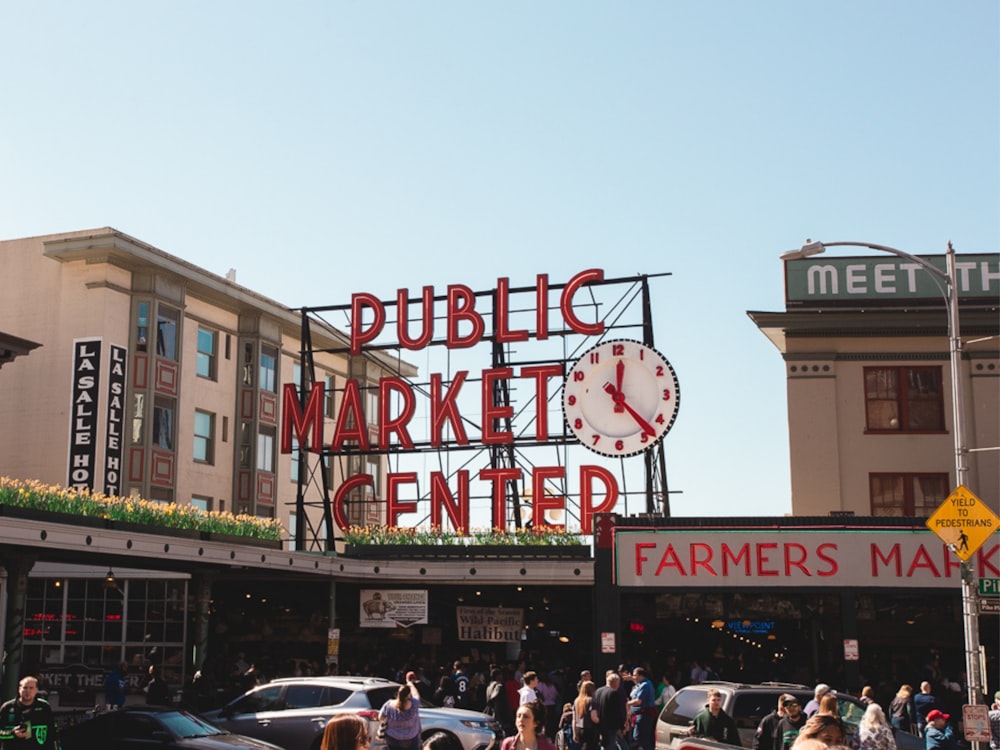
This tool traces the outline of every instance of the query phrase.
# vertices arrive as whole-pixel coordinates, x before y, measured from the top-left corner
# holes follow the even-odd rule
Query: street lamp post
[[[888,253],[904,259],[927,271],[931,275],[943,296],[947,311],[953,419],[954,453],[956,485],[967,485],[968,473],[963,394],[961,375],[961,342],[959,332],[959,319],[955,252],[950,241],[946,255],[946,271],[942,271],[924,259],[892,247],[864,242],[841,241],[825,243],[808,240],[801,248],[781,255],[782,260],[800,259],[823,253],[827,247],[848,246],[862,247]],[[974,586],[975,575],[970,563],[962,562],[961,572],[968,698],[970,704],[977,704],[983,692],[979,656],[978,610]]]

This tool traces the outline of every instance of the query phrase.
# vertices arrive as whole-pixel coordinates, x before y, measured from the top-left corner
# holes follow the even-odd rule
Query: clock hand
[[[604,389],[608,394],[612,396],[616,406],[616,410],[619,405],[632,416],[642,429],[645,434],[655,437],[656,432],[652,426],[637,412],[625,401],[625,397],[623,392],[617,389],[610,383],[606,383]]]
[[[622,389],[625,366],[624,360],[619,359],[616,368],[616,388],[617,392],[621,393]],[[624,406],[616,401],[614,409],[616,413],[620,413],[624,411]]]

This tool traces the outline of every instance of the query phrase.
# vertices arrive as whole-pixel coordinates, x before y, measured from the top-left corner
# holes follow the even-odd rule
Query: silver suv
[[[748,684],[720,681],[713,681],[682,687],[664,707],[656,724],[656,750],[677,750],[681,741],[687,738],[695,716],[707,705],[707,690],[714,688],[719,690],[723,697],[722,709],[735,720],[743,747],[750,749],[757,726],[761,719],[776,708],[778,697],[785,692],[796,696],[804,707],[813,697],[813,688],[799,684],[773,682],[758,684]],[[849,733],[856,732],[865,708],[855,697],[838,692],[839,712]],[[923,750],[923,745],[919,738],[899,731],[896,736],[898,750]]]
[[[202,713],[203,717],[215,725],[230,731],[268,741],[288,750],[319,750],[325,725],[333,716],[343,713],[353,713],[367,719],[374,750],[382,750],[384,744],[375,740],[378,727],[378,713],[383,704],[396,696],[399,683],[380,678],[341,676],[280,678],[254,688],[217,710]],[[494,718],[481,713],[459,709],[436,707],[421,695],[420,718],[424,740],[436,732],[443,732],[456,738],[465,750],[486,750],[490,744],[503,738],[502,728]]]

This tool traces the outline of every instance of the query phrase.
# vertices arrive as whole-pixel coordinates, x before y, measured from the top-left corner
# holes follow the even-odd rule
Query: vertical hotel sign
[[[111,345],[108,375],[104,468],[104,494],[111,496],[121,496],[121,481],[123,457],[123,428],[124,424],[127,353],[126,347]]]
[[[102,338],[75,339],[73,343],[74,353],[73,360],[68,469],[68,486],[78,490],[93,490],[94,485],[98,420],[98,407],[100,392],[100,367]]]

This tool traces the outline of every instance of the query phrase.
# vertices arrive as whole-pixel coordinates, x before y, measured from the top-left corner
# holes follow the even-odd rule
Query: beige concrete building
[[[786,311],[747,313],[780,351],[786,366],[793,515],[929,516],[956,486],[952,387],[945,301],[931,274],[897,257],[821,257],[785,261]],[[995,511],[1000,510],[1000,292],[998,255],[957,255],[961,350],[961,388],[963,392],[969,488]],[[945,256],[923,256],[944,271]]]
[[[276,518],[295,536],[299,465],[296,455],[279,454],[281,384],[299,381],[301,320],[299,312],[109,227],[0,242],[0,329],[41,347],[0,372],[0,474],[103,492]],[[367,385],[385,374],[415,375],[410,365],[372,355],[350,358],[343,354],[320,353],[316,357],[316,378],[327,385],[326,415],[331,421],[338,407],[336,389],[350,376]],[[322,536],[322,509],[314,470],[309,471],[313,505],[307,505],[309,537]],[[346,338],[332,327],[311,327],[314,348],[346,348]],[[371,520],[380,510],[360,497],[348,506],[352,521]],[[382,458],[353,456],[377,477],[376,490],[385,470]],[[360,467],[327,466],[328,484],[333,487]]]

